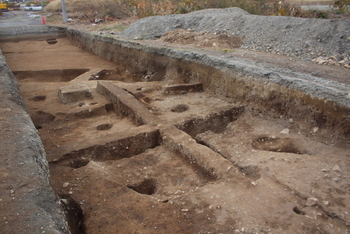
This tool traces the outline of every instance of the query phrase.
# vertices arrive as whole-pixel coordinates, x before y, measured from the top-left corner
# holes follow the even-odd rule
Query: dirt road
[[[11,11],[7,12],[3,12],[3,16],[1,17],[0,18],[0,27],[14,26],[29,25],[38,25],[42,24],[41,20],[41,16],[39,13],[26,11]]]

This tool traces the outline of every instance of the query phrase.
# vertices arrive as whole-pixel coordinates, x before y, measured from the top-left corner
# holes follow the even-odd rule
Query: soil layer
[[[248,101],[225,97],[208,91],[210,82],[203,84],[188,77],[186,72],[176,78],[159,73],[137,73],[122,64],[115,64],[75,47],[65,38],[58,38],[57,43],[49,44],[46,40],[11,42],[2,43],[2,48],[10,68],[18,77],[22,97],[44,144],[50,166],[51,183],[65,209],[72,233],[285,233],[348,233],[350,218],[349,179],[350,173],[348,141],[335,133],[336,138],[324,137],[332,129],[319,129],[314,123],[290,118],[281,118],[268,111],[255,111]],[[58,94],[61,87],[72,86],[84,83],[92,95],[85,98],[80,96],[78,101],[64,103]],[[125,58],[124,63],[132,62]]]

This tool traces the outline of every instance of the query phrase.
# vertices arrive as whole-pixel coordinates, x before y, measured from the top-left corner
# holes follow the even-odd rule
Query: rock
[[[92,95],[90,88],[85,84],[79,83],[80,84],[76,84],[60,87],[59,90],[59,94],[58,92],[59,97],[64,104],[80,101],[85,99],[89,99],[93,98]]]
[[[289,134],[289,129],[285,129],[281,131],[280,134]]]
[[[342,170],[339,165],[336,164],[333,168],[334,173],[335,172],[342,173]]]
[[[319,64],[332,65],[341,66],[341,65],[345,67],[346,68],[350,68],[350,64],[349,66],[347,58],[344,58],[344,56],[338,55],[336,56],[332,56],[328,57],[320,56],[314,59],[312,59],[312,61]]]
[[[309,207],[316,205],[318,201],[318,199],[314,197],[309,197],[306,202],[306,206],[310,206]]]
[[[60,199],[60,201],[66,205],[70,204],[68,203],[70,202],[66,199]]]
[[[98,24],[104,22],[104,20],[102,19],[94,19],[93,22],[94,24]]]
[[[327,63],[327,60],[318,60],[317,63],[322,65]]]

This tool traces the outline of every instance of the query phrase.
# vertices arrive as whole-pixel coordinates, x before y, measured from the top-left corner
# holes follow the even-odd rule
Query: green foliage
[[[303,11],[298,7],[294,6],[291,1],[283,0],[96,0],[92,1],[78,0],[73,0],[70,4],[70,9],[74,12],[78,12],[81,19],[92,20],[97,18],[108,19],[120,19],[132,16],[136,16],[140,18],[157,15],[178,14],[183,14],[198,10],[212,8],[217,8],[238,7],[252,14],[261,15],[269,15],[290,16],[301,17],[326,18],[330,15],[326,12],[318,11]],[[335,13],[343,14],[347,9],[347,4],[350,4],[350,0],[335,0],[334,5],[337,9]],[[29,2],[30,3],[38,4],[39,3]]]
[[[32,5],[37,6],[41,6],[41,1],[38,2],[34,1],[29,1],[31,2],[26,2],[26,6],[31,6]],[[50,3],[50,1],[43,1],[43,5],[45,8],[46,5]]]
[[[340,14],[345,12],[348,11],[348,5],[350,5],[350,0],[335,0],[333,5],[336,9],[336,13]]]
[[[236,50],[232,49],[220,49],[219,52],[230,53]]]
[[[13,2],[9,3],[7,3],[8,8],[14,8],[17,3]]]
[[[109,30],[122,31],[127,28],[125,25],[121,24],[112,24],[114,25],[109,25],[102,28],[100,29],[103,30]]]
[[[104,18],[121,19],[130,16],[130,12],[128,12],[126,8],[121,5],[123,4],[117,4],[113,2],[105,2],[103,5],[104,11],[102,12],[105,12],[101,15],[103,19]]]
[[[327,18],[328,17],[328,13],[324,11],[319,11],[317,12],[316,13],[316,18]]]
[[[328,18],[329,14],[329,13],[325,11],[313,10],[307,10],[309,11],[304,11],[300,12],[300,16],[299,14],[298,17],[309,18],[320,18],[324,19]]]

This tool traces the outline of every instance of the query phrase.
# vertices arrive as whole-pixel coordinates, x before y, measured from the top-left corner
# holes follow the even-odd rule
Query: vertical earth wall
[[[0,213],[1,218],[0,227],[1,233],[68,233],[68,229],[64,214],[49,181],[49,169],[44,148],[37,131],[31,119],[26,110],[24,103],[20,94],[18,85],[15,77],[9,68],[0,48],[0,121],[1,125],[0,132],[1,139],[0,144]]]

